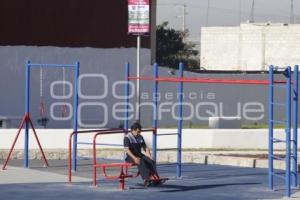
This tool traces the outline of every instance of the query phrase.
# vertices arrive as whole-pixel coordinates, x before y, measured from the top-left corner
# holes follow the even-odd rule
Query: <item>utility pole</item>
[[[242,19],[242,2],[241,1],[243,0],[239,0],[239,25],[241,23]]]
[[[169,3],[165,4],[159,4],[157,5],[164,6],[170,6],[170,5],[172,6],[181,8],[181,14],[174,16],[177,18],[182,18],[181,24],[181,28],[183,35],[183,43],[185,40],[186,24],[186,18],[187,12],[186,10],[187,6],[186,4],[172,3]]]
[[[293,0],[291,0],[291,4],[290,13],[290,24],[294,24],[294,9]]]
[[[255,0],[252,0],[252,3],[250,17],[250,22],[254,22],[254,12],[255,4]]]
[[[183,4],[182,7],[182,26],[183,38],[183,42],[185,42],[185,36],[186,32],[185,34],[186,30],[186,13],[187,15],[186,10],[186,4]]]
[[[210,4],[210,0],[208,0],[207,3],[206,17],[206,28],[208,26],[209,18],[209,14]]]

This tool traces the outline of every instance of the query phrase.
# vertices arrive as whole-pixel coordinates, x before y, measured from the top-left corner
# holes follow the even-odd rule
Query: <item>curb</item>
[[[210,165],[222,165],[243,167],[254,168],[268,168],[268,159],[255,158],[255,155],[261,154],[266,152],[248,152],[236,151],[235,156],[231,156],[233,152],[218,152],[220,151],[212,152],[190,151],[182,151],[182,163],[196,163]],[[51,150],[44,150],[46,158],[49,160],[66,160],[68,157],[68,150],[64,149],[59,149]],[[123,150],[97,150],[97,156],[102,158],[109,159],[123,159]],[[177,151],[169,151],[167,152],[157,152],[157,162],[166,163],[171,163],[176,162]],[[34,149],[29,151],[29,159],[34,160],[41,159],[41,155],[39,150]],[[87,158],[92,156],[92,150],[84,149],[78,149],[78,156]],[[11,159],[23,159],[23,150],[16,150],[11,154]],[[285,162],[276,160],[274,162],[274,169],[285,169]],[[0,159],[4,160],[8,154],[8,150],[0,150]],[[249,154],[253,155],[249,158]],[[298,169],[300,169],[300,165],[298,165]]]

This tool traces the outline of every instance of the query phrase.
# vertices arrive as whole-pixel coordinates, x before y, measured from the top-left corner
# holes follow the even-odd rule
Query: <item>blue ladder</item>
[[[290,198],[291,192],[291,176],[292,178],[293,186],[296,187],[297,185],[297,117],[298,113],[297,111],[298,107],[297,103],[298,97],[298,68],[297,64],[294,68],[293,93],[293,137],[291,140],[291,94],[292,76],[291,67],[287,67],[282,70],[277,71],[284,75],[285,79],[285,83],[279,83],[274,80],[274,67],[270,65],[269,72],[269,149],[268,156],[269,168],[268,173],[269,185],[269,189],[273,190],[273,176],[278,177],[284,179],[285,183],[285,195]],[[285,140],[274,138],[273,133],[274,124],[285,124]],[[286,146],[285,155],[283,158],[274,155],[273,148],[274,143],[285,143]],[[281,175],[274,172],[273,163],[274,160],[285,160],[285,175]],[[274,88],[282,88],[285,90],[285,103],[274,102]],[[285,120],[274,120],[274,106],[279,106],[285,108]],[[291,155],[291,142],[292,144],[293,151]],[[291,169],[291,157],[292,159],[292,172]],[[283,87],[282,84],[286,85]]]
[[[177,132],[171,133],[166,133],[158,134],[157,131],[158,122],[157,120],[158,116],[157,111],[157,104],[158,106],[157,98],[156,94],[158,93],[158,81],[154,80],[153,84],[152,93],[152,98],[154,107],[153,112],[153,124],[152,126],[155,131],[155,134],[153,134],[152,144],[153,154],[153,160],[155,160],[156,162],[157,151],[161,151],[176,150],[177,155],[177,159],[175,163],[171,163],[176,165],[176,177],[178,178],[182,176],[182,132],[183,112],[182,104],[183,100],[183,82],[179,82],[178,85],[178,93],[177,97],[178,105],[179,105],[177,111]],[[157,137],[169,136],[170,135],[176,135],[177,137],[177,144],[176,148],[171,148],[157,149]],[[154,63],[153,68],[153,76],[156,80],[158,77],[158,65]],[[184,69],[183,63],[179,63],[179,69],[178,78],[183,78],[183,67]]]

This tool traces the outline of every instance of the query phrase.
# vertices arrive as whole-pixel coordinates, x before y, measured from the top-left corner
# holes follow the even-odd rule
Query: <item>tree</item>
[[[195,44],[191,42],[184,42],[183,39],[188,35],[188,31],[184,32],[175,30],[168,27],[168,22],[163,22],[162,24],[157,26],[156,35],[157,33],[157,43],[156,58],[156,62],[161,66],[167,66],[173,68],[178,68],[178,63],[182,62],[187,70],[199,69],[199,59],[197,59],[198,51],[194,49]]]

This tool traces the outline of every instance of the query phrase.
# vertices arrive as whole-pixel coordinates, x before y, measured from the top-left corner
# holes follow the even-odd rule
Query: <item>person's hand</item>
[[[134,163],[138,165],[140,164],[140,158],[136,157],[134,159]]]

